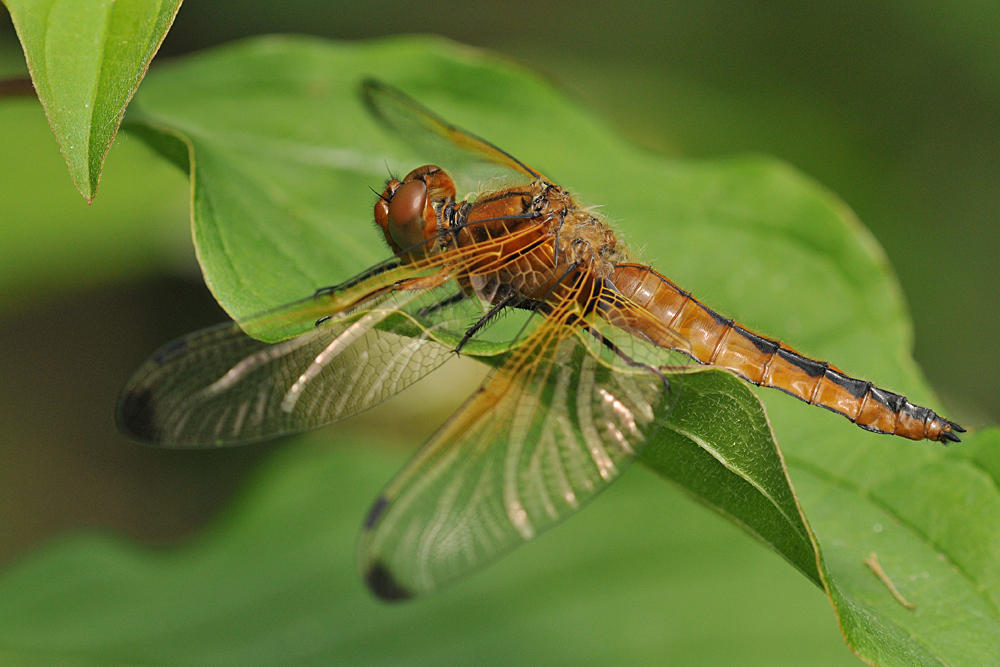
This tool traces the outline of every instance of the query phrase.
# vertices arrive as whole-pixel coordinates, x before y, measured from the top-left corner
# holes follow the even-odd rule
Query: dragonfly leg
[[[541,313],[544,315],[550,315],[553,311],[553,307],[543,301],[527,298],[523,298],[514,303],[510,304],[512,308],[526,310],[535,313]]]
[[[371,278],[399,267],[401,263],[398,258],[394,259],[375,266],[369,269],[341,284],[329,286],[317,289],[314,293],[314,298],[320,298],[334,294],[339,291],[355,286]]]
[[[505,308],[514,306],[520,299],[515,290],[508,286],[501,285],[499,289],[504,290],[505,294],[492,306],[488,312],[468,329],[461,340],[455,348],[455,352],[459,353],[464,346],[484,327],[489,323]]]
[[[451,277],[452,271],[448,267],[443,267],[434,274],[401,280],[391,285],[374,290],[365,295],[363,299],[357,300],[372,299],[396,291],[427,290],[441,286]],[[359,280],[355,278],[340,285],[320,289],[315,292],[313,298],[318,299],[334,296],[337,292],[355,285]],[[332,316],[323,316],[316,320],[315,326],[319,326],[331,319]],[[368,271],[365,275],[370,277],[385,272],[385,269]]]
[[[658,376],[663,383],[666,391],[669,391],[671,387],[670,379],[658,368],[654,366],[634,360],[618,346],[607,338],[593,327],[587,326],[586,330],[606,348],[624,361],[629,366],[646,370]]]

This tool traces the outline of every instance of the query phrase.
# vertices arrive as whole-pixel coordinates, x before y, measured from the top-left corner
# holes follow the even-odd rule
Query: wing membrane
[[[251,324],[265,320],[273,333],[276,322],[283,321],[286,331],[297,332],[305,322],[311,329],[293,338],[275,343],[262,342],[248,335],[234,322],[197,332],[165,346],[136,373],[125,389],[118,407],[119,428],[134,438],[161,445],[183,447],[237,444],[295,433],[349,417],[387,399],[441,365],[451,356],[455,341],[481,312],[479,304],[463,298],[454,279],[435,288],[398,291],[376,289],[375,295],[346,312],[331,312],[330,303],[345,299],[344,290],[355,289],[353,285],[247,321]],[[326,302],[327,308],[320,308],[316,302]]]
[[[634,361],[641,356],[670,367],[672,352],[643,342],[601,320],[588,327],[570,326],[558,314],[545,320],[413,459],[383,493],[370,512],[360,546],[361,563],[369,586],[381,597],[393,600],[434,591],[491,561],[571,515],[620,475],[661,425],[678,396],[680,376],[667,377],[655,366]]]
[[[387,128],[411,145],[439,162],[443,168],[459,167],[451,176],[458,177],[465,175],[478,179],[485,179],[496,175],[495,169],[488,171],[482,168],[486,163],[498,166],[534,180],[539,179],[548,180],[538,172],[498,147],[449,123],[398,89],[373,79],[367,79],[362,83],[361,90],[362,99],[372,115]],[[477,183],[471,183],[472,188],[477,187]]]
[[[164,446],[185,447],[231,445],[296,433],[343,419],[375,405],[442,365],[470,326],[483,316],[486,305],[481,298],[467,297],[458,279],[472,280],[479,272],[494,272],[507,261],[498,251],[503,241],[487,238],[474,246],[455,248],[415,261],[389,260],[336,287],[318,292],[315,296],[238,322],[193,333],[162,348],[131,378],[120,399],[117,414],[118,427],[132,438]]]

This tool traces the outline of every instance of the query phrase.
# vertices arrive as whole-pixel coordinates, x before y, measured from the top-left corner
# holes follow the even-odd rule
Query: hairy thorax
[[[526,297],[542,300],[557,282],[572,284],[571,275],[578,272],[598,281],[610,278],[615,266],[630,259],[628,250],[605,219],[590,208],[583,205],[568,191],[556,185],[540,180],[524,185],[503,187],[458,205],[449,227],[456,230],[449,243],[459,246],[492,246],[496,252],[483,253],[468,273],[480,277],[478,282],[489,287],[506,285]]]

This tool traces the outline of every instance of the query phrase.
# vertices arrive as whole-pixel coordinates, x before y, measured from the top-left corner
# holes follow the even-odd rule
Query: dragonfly
[[[419,166],[401,179],[389,178],[375,205],[373,219],[394,256],[353,278],[284,307],[190,334],[162,347],[136,373],[123,390],[117,410],[118,428],[135,440],[170,447],[213,447],[258,441],[301,432],[344,419],[384,401],[474,345],[502,315],[518,312],[526,316],[483,383],[428,441],[378,496],[363,523],[358,555],[364,579],[374,594],[390,601],[438,591],[548,529],[576,511],[613,482],[655,436],[679,398],[685,373],[699,365],[725,369],[752,384],[776,389],[839,414],[870,432],[956,443],[963,428],[900,395],[847,375],[828,363],[807,358],[782,343],[753,332],[714,311],[649,266],[636,262],[607,220],[560,185],[493,144],[451,124],[399,90],[371,79],[361,86],[362,99],[376,120],[404,138],[427,143],[514,175],[503,183],[492,181],[460,200],[452,176],[436,165]]]

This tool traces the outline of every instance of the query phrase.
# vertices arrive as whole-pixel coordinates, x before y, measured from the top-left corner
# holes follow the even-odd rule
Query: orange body
[[[920,440],[957,441],[962,428],[899,395],[846,375],[828,363],[808,359],[777,341],[757,335],[708,308],[652,268],[631,262],[609,225],[581,205],[565,190],[541,177],[528,185],[481,194],[476,200],[456,203],[454,184],[438,167],[426,166],[413,171],[402,181],[390,180],[376,207],[375,218],[396,253],[409,251],[398,239],[417,239],[421,247],[438,238],[443,247],[468,248],[473,261],[464,269],[463,285],[488,303],[494,303],[498,294],[514,292],[525,300],[544,301],[548,298],[564,298],[569,284],[585,312],[595,311],[610,289],[620,301],[612,323],[663,347],[680,351],[697,361],[729,370],[755,385],[779,389],[806,402],[839,413],[866,430]],[[427,195],[403,202],[394,198],[397,192],[405,193],[403,186]],[[427,183],[425,188],[406,186],[415,179]]]
[[[809,359],[776,341],[762,337],[717,314],[651,268],[635,264],[622,264],[616,267],[612,281],[623,294],[686,338],[691,346],[690,355],[699,362],[725,368],[756,385],[779,389],[810,404],[821,406],[846,417],[866,430],[902,436],[914,440],[928,439],[941,441],[958,440],[952,433],[955,424],[941,418],[929,409],[913,405],[902,396],[873,386],[871,382],[849,377],[828,363]]]

